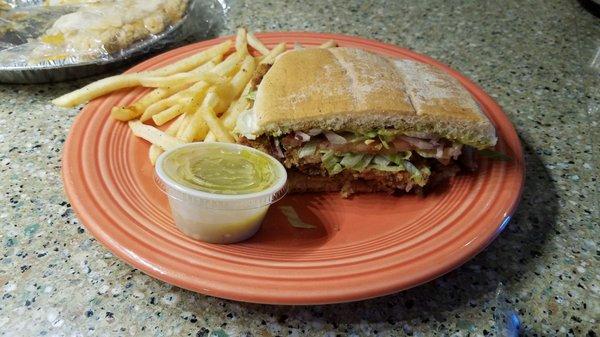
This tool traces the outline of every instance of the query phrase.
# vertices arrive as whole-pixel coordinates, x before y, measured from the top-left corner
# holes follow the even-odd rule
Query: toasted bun
[[[290,51],[280,56],[259,85],[253,109],[253,134],[280,134],[292,131],[319,128],[331,130],[365,130],[388,127],[407,132],[428,133],[480,148],[492,146],[496,143],[495,130],[488,118],[483,114],[466,89],[455,79],[434,67],[408,60],[396,61],[358,49],[344,48],[308,49],[298,51]]]

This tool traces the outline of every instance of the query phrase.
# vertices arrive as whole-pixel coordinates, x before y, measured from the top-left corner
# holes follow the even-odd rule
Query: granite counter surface
[[[598,336],[600,315],[598,157],[599,73],[589,67],[600,44],[600,20],[582,9],[576,1],[350,1],[231,1],[227,20],[210,32],[214,35],[230,34],[243,25],[254,31],[305,30],[357,35],[403,46],[439,59],[473,79],[499,102],[516,126],[526,152],[527,178],[523,200],[510,225],[485,251],[460,268],[432,282],[398,294],[356,303],[321,306],[274,306],[239,303],[189,292],[153,279],[121,262],[87,233],[74,214],[64,194],[60,175],[62,146],[78,109],[64,110],[51,106],[48,100],[87,83],[93,79],[48,85],[0,85],[0,322],[0,335],[10,336],[368,336],[501,336],[495,316],[512,309],[520,317],[523,336]],[[501,282],[502,295],[495,296]]]

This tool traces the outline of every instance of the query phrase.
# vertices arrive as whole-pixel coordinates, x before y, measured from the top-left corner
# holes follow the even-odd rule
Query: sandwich
[[[497,140],[494,126],[468,92],[458,81],[438,68],[408,59],[394,60],[359,49],[347,48],[318,49],[314,48],[287,52],[279,56],[269,69],[259,68],[252,82],[255,89],[248,97],[253,100],[252,107],[241,114],[234,131],[240,143],[262,150],[279,159],[287,167],[289,187],[292,192],[324,192],[341,191],[344,196],[355,193],[376,192],[419,191],[455,175],[462,166],[473,167],[474,150],[492,148]]]

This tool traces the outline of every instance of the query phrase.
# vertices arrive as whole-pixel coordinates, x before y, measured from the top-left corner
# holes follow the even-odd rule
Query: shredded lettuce
[[[353,134],[351,135],[346,137],[347,141],[353,143],[362,142],[366,140],[368,140],[369,139],[363,136],[364,135],[357,134]]]
[[[410,159],[412,155],[412,152],[410,151],[403,151],[396,154],[400,157],[399,158],[406,160]]]
[[[303,158],[315,154],[317,147],[317,141],[309,141],[302,146],[298,152],[298,154],[299,158]]]
[[[408,160],[405,164],[405,167],[407,171],[411,174],[410,178],[416,182],[417,182],[420,180],[422,180],[422,175],[420,170],[410,162]]]
[[[397,172],[405,170],[404,161],[399,155],[376,155],[377,156],[370,155],[347,153],[344,156],[340,163],[345,169],[352,169],[359,172],[369,168],[382,171]],[[394,157],[395,162],[390,159],[390,156]]]
[[[386,155],[386,156],[389,160],[397,165],[403,165],[404,162],[410,158],[412,154],[411,151],[404,151],[399,153]]]
[[[333,150],[324,150],[320,151],[322,155],[322,162],[324,163],[332,161],[337,162],[337,160],[335,154]]]
[[[422,187],[423,186],[425,185],[428,179],[431,174],[430,168],[426,166],[422,168],[421,167],[420,173],[421,171],[421,179],[417,181],[417,184]]]
[[[364,155],[362,159],[353,167],[353,169],[360,172],[367,168],[367,167],[370,163],[374,157],[373,155]]]
[[[362,159],[364,155],[365,154],[355,153],[347,153],[346,155],[345,153],[340,163],[343,167],[348,168],[354,168]]]
[[[369,165],[368,168],[370,168],[381,171],[394,172],[398,172],[403,171],[405,170],[403,166],[395,166],[377,165]]]
[[[329,151],[323,151],[322,159],[322,163],[330,175],[334,175],[338,173],[343,169],[339,163],[340,159],[340,157],[336,156],[332,150],[327,150]]]
[[[406,161],[405,164],[406,169],[411,175],[410,179],[411,178],[417,185],[421,186],[421,187],[425,185],[427,181],[427,179],[431,173],[430,169],[427,166],[423,167],[420,171],[418,168],[408,161]]]
[[[376,130],[375,130],[360,134],[363,138],[371,139],[377,137],[378,134]]]
[[[381,155],[377,155],[372,159],[373,164],[380,166],[388,166],[391,162],[389,156]]]
[[[372,169],[381,171],[392,172],[408,171],[411,175],[411,179],[422,187],[430,174],[429,168],[425,167],[420,170],[407,160],[411,155],[411,151],[405,151],[397,154],[383,155],[371,155],[356,153],[346,153],[342,155],[336,155],[333,150],[322,150],[318,152],[322,155],[322,163],[326,170],[332,176],[346,170],[351,170],[361,172],[367,169]],[[315,150],[311,150],[311,153],[315,153]]]
[[[310,156],[318,153],[321,157],[321,163],[331,177],[345,170],[361,172],[367,169],[389,172],[396,172],[407,171],[412,181],[419,186],[424,186],[431,174],[430,169],[426,166],[419,168],[409,161],[412,157],[413,151],[403,151],[398,153],[373,155],[358,153],[337,153],[333,150],[318,149],[318,141],[314,140],[310,140],[303,145],[298,151],[299,158]],[[389,143],[395,139],[401,132],[397,130],[389,129],[379,129],[361,133],[355,133],[348,136],[348,132],[344,134],[344,138],[351,142],[363,141],[367,144],[371,142],[378,141],[387,149],[391,147]],[[479,151],[483,156],[506,160],[504,155],[494,151]],[[415,150],[421,157],[430,158],[435,157],[436,152],[428,150]]]
[[[378,129],[377,132],[379,138],[388,142],[393,140],[398,134],[399,133],[397,130],[387,129]]]
[[[253,90],[249,92],[245,97],[246,99],[251,100],[255,100],[256,96],[256,92],[258,91],[255,90]]]
[[[303,228],[307,229],[316,228],[314,225],[303,222],[295,210],[292,206],[279,206],[280,211],[285,215],[288,220],[288,221],[292,227],[299,228]]]
[[[399,131],[390,129],[377,129],[369,131],[360,133],[354,133],[352,136],[348,137],[348,141],[353,142],[360,142],[367,141],[371,142],[377,139],[380,141],[384,148],[389,149],[390,147],[389,143],[399,134]]]
[[[390,147],[386,140],[384,136],[379,135],[378,137],[381,143],[385,149],[389,149]]]
[[[417,149],[415,150],[421,157],[426,158],[435,158],[436,156],[436,150],[419,150]]]
[[[336,156],[332,150],[327,150],[329,151],[323,151],[322,161],[323,165],[331,176],[339,173],[345,168],[339,163],[342,159],[342,157],[338,156]]]
[[[333,167],[330,173],[330,175],[334,175],[340,173],[344,168],[338,163],[336,163]]]

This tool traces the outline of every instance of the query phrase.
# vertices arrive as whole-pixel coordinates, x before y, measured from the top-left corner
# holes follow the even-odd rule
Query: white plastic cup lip
[[[168,189],[173,189],[187,198],[192,199],[202,200],[224,204],[228,201],[239,203],[246,201],[253,206],[245,208],[232,208],[235,209],[250,209],[262,207],[269,205],[281,199],[287,193],[287,173],[285,167],[275,158],[259,150],[243,145],[232,143],[210,142],[196,142],[182,145],[166,151],[160,155],[155,164],[155,170],[156,180],[159,185],[160,189],[171,197],[177,198],[169,193]],[[163,167],[164,160],[172,153],[182,148],[188,147],[210,148],[208,147],[235,150],[245,150],[253,152],[266,157],[273,163],[276,168],[278,180],[270,187],[262,191],[244,194],[223,194],[211,193],[190,188],[176,182],[165,173]],[[221,209],[227,209],[226,206]]]

